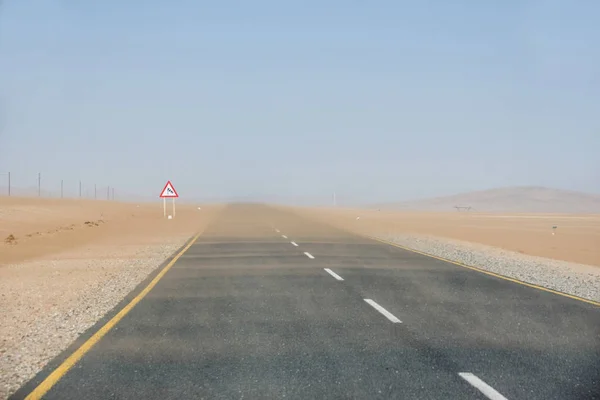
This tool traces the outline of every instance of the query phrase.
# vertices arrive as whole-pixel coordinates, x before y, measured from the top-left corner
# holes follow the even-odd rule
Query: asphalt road
[[[47,399],[318,399],[388,399],[585,399],[600,398],[600,311],[598,307],[494,277],[357,236],[302,218],[284,210],[258,205],[230,205],[171,268],[156,286],[111,330],[45,394]],[[14,396],[23,397],[51,372],[79,343],[56,360]]]

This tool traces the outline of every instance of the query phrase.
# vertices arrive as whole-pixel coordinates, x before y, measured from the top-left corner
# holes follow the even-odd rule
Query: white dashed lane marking
[[[304,252],[305,255],[311,259],[314,259],[314,256],[311,254],[307,252]]]
[[[324,268],[325,271],[327,272],[337,280],[339,281],[343,281],[344,279],[340,276],[334,272],[332,270],[328,268]]]
[[[365,303],[366,302],[382,314],[393,323],[401,323],[401,321],[396,317],[384,308],[371,299],[364,299]]]
[[[506,400],[508,399],[475,375],[471,373],[467,372],[462,372],[458,374],[465,380],[474,387],[476,388],[482,393],[490,400]]]
[[[298,244],[293,241],[289,242],[296,247],[298,247]]]

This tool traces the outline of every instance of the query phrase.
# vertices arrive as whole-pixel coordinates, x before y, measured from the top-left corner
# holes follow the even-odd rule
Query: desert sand
[[[0,315],[0,398],[6,397],[34,375],[42,366],[70,344],[73,340],[103,316],[191,237],[206,227],[222,207],[217,205],[178,205],[174,220],[164,219],[161,203],[143,204],[96,201],[0,197],[0,299],[3,311]]]
[[[362,234],[374,236],[387,236],[404,233],[430,235],[482,244],[524,254],[591,265],[600,266],[600,214],[490,214],[467,212],[408,212],[376,210],[331,208],[297,208],[296,212],[311,218]]]
[[[163,218],[162,203],[125,203],[102,201],[59,199],[0,197],[0,266],[23,261],[61,252],[94,243],[142,243],[166,237],[191,235],[199,227],[204,218],[214,207],[203,206],[203,211],[198,210],[197,206],[185,205],[176,207],[176,218],[169,220]],[[171,213],[170,203],[167,211]]]
[[[205,229],[224,210],[222,205],[178,205],[175,219],[164,219],[160,201],[153,203],[124,203],[105,201],[0,197],[0,296],[3,312],[0,316],[0,397],[6,397],[34,375],[37,371],[112,308],[193,235]],[[305,217],[364,235],[387,237],[399,234],[419,234],[483,244],[523,254],[590,265],[600,266],[600,215],[570,214],[488,214],[468,212],[400,212],[358,209],[281,207]],[[553,276],[563,271],[548,269]],[[518,263],[520,269],[534,264]],[[585,280],[593,275],[586,271]]]

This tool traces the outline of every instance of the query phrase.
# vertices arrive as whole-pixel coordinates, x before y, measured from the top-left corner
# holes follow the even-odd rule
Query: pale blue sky
[[[64,178],[67,191],[76,192],[77,180],[116,187],[117,192],[156,195],[169,178],[184,198],[246,198],[287,201],[328,202],[334,189],[341,203],[394,201],[510,185],[540,185],[600,193],[600,1],[586,1],[398,1],[356,2],[340,1],[155,1],[3,0],[0,9],[0,171],[13,171],[13,185],[36,186],[37,171],[43,171],[45,185],[58,187]]]

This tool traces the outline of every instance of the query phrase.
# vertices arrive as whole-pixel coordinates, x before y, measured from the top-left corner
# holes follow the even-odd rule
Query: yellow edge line
[[[596,306],[600,306],[600,302],[598,302],[558,291],[533,284],[522,281],[492,272],[476,267],[471,266],[447,259],[409,248],[398,244],[374,237],[365,236],[373,240],[406,250],[415,253],[446,262],[476,271],[522,285],[555,294],[576,300],[591,304]]]
[[[25,400],[35,400],[40,399],[99,341],[126,315],[146,296],[182,255],[194,244],[202,233],[198,233],[159,273],[144,289],[110,320],[72,354],[27,396]]]

